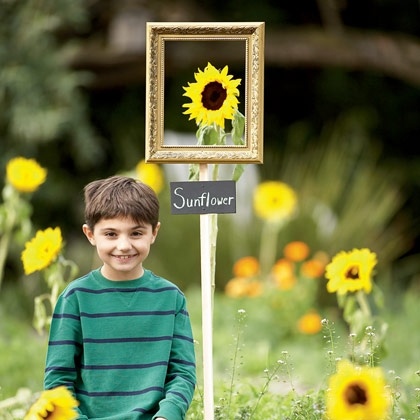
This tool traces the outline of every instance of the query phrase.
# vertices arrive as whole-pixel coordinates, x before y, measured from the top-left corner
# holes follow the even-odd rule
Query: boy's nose
[[[121,237],[118,239],[117,248],[119,250],[127,250],[131,248],[131,243],[129,239],[125,237]]]

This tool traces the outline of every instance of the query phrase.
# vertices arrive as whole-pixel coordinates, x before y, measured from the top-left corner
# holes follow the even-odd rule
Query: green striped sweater
[[[47,354],[44,387],[50,389],[64,384],[72,391],[79,402],[79,419],[124,420],[150,420],[160,416],[169,420],[183,420],[192,399],[196,382],[194,347],[191,326],[184,295],[174,284],[146,270],[141,278],[129,281],[110,281],[103,277],[98,269],[72,282],[60,296],[54,311]]]

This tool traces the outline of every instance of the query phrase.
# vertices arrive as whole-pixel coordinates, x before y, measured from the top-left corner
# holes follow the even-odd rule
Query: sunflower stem
[[[4,267],[6,262],[7,254],[11,239],[12,235],[17,219],[17,215],[15,207],[16,205],[17,197],[12,194],[4,205],[5,211],[4,231],[0,240],[0,290],[4,276]]]
[[[6,224],[6,228],[0,240],[0,289],[2,288],[1,287],[4,275],[4,267],[5,263],[11,235],[11,230]]]
[[[370,320],[372,316],[371,310],[365,294],[363,291],[359,290],[356,294],[356,298],[360,308],[362,312],[366,319],[370,321]]]
[[[277,246],[278,234],[281,227],[281,223],[276,223],[264,222],[261,234],[260,249],[260,256],[261,270],[263,278],[266,278],[271,268],[274,264],[276,258],[277,250]]]

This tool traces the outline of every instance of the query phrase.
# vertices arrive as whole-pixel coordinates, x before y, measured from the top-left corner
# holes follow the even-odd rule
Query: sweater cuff
[[[161,401],[160,405],[159,410],[155,415],[153,418],[154,419],[161,417],[172,420],[184,420],[185,416],[185,415],[182,409],[171,402],[167,401]]]

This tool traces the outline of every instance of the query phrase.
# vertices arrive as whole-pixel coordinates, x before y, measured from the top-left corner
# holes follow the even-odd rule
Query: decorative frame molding
[[[146,142],[145,158],[147,162],[174,163],[263,163],[263,108],[264,76],[264,22],[225,22],[221,23],[213,22],[209,23],[191,22],[147,22],[146,37]],[[166,43],[173,41],[238,41],[244,43],[245,103],[244,113],[245,117],[244,145],[187,145],[165,144],[164,108],[165,88],[165,65]],[[191,74],[197,69],[192,67]]]

